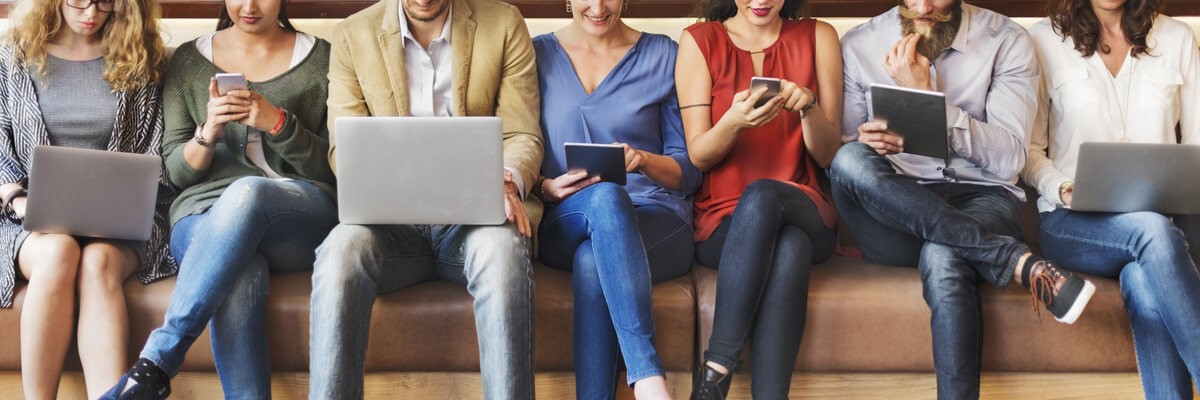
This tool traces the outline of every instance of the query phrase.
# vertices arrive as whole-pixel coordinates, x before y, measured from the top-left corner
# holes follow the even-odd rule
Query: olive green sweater
[[[212,162],[206,170],[196,170],[187,163],[184,156],[185,145],[193,139],[197,127],[204,123],[207,117],[208,86],[210,78],[221,70],[199,53],[193,41],[181,45],[175,53],[164,86],[164,109],[165,128],[161,151],[169,181],[181,191],[170,208],[171,225],[186,216],[205,212],[231,183],[244,176],[266,176],[245,157],[248,126],[234,122],[226,124],[223,136],[216,141]],[[312,182],[333,199],[335,179],[327,158],[329,145],[326,119],[327,77],[330,47],[329,42],[319,39],[305,60],[283,74],[266,81],[249,83],[249,88],[262,95],[274,105],[287,111],[286,122],[278,135],[262,134],[264,155],[268,165],[282,176]]]

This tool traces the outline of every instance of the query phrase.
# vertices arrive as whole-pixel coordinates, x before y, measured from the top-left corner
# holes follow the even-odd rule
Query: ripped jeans
[[[171,236],[171,252],[180,263],[176,286],[162,326],[152,332],[141,354],[173,377],[177,374],[188,349],[211,320],[211,344],[217,369],[226,399],[270,399],[269,362],[265,312],[270,271],[287,272],[309,270],[314,263],[314,250],[337,223],[336,207],[332,199],[313,184],[297,180],[282,181],[259,177],[246,177],[237,180],[225,190],[213,206],[204,213],[187,216],[175,223]]]

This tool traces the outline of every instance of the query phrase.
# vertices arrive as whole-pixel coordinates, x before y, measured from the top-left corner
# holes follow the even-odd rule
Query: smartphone
[[[215,76],[218,94],[222,96],[226,95],[229,91],[239,89],[243,90],[248,89],[248,84],[243,74],[239,73],[217,73]]]
[[[755,109],[762,106],[774,97],[779,95],[781,90],[781,81],[779,78],[763,77],[752,77],[750,84],[751,94],[759,88],[765,86],[767,90],[755,105]]]

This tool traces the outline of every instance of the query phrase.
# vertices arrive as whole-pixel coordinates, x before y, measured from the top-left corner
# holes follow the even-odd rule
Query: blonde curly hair
[[[161,12],[158,0],[114,0],[114,10],[98,32],[105,49],[104,57],[105,63],[104,80],[116,91],[133,90],[144,85],[161,83],[166,56],[158,25]],[[34,70],[41,76],[46,76],[46,43],[63,29],[68,29],[62,10],[64,0],[16,0],[7,18],[12,24],[4,39],[12,44],[22,66]]]

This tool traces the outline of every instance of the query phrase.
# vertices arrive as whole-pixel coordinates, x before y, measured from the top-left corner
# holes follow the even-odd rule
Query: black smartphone
[[[781,90],[781,81],[779,78],[763,77],[752,77],[750,84],[751,93],[755,92],[761,87],[766,87],[767,91],[763,95],[755,104],[755,109],[762,106],[774,97],[779,95]]]

